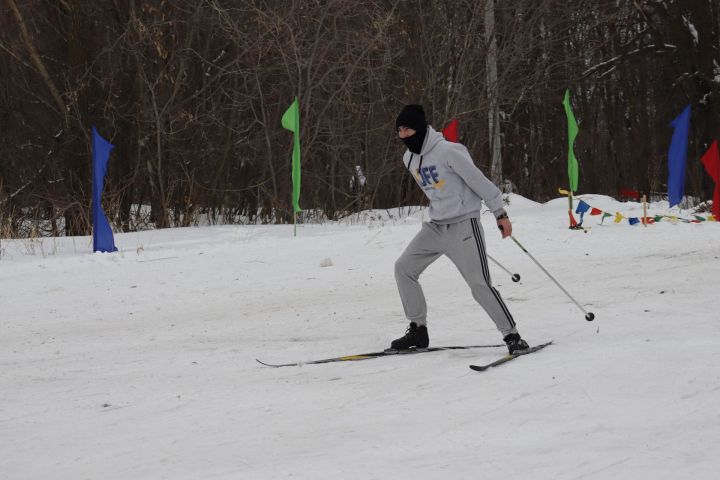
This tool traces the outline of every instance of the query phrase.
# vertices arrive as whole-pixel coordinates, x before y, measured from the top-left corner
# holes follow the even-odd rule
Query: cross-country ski
[[[423,348],[413,348],[405,350],[401,350],[387,349],[382,351],[333,357],[324,359],[301,362],[283,363],[280,364],[267,362],[256,359],[257,362],[265,366],[272,367],[283,367],[342,362],[352,362],[390,356],[407,355],[452,350],[467,350],[483,348],[504,347],[504,345],[498,344],[494,345],[480,345],[458,346],[447,346]]]
[[[484,371],[490,368],[498,366],[520,357],[531,354],[540,350],[553,343],[553,340],[545,343],[538,345],[530,347],[527,349],[510,354],[508,354],[488,364],[482,365],[475,365],[471,364],[469,368],[475,371]]]

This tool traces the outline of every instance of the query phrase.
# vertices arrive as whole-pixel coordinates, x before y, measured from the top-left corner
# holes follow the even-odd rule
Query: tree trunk
[[[488,123],[491,164],[490,178],[497,185],[501,185],[503,178],[503,172],[501,152],[501,133],[500,128],[498,78],[497,67],[497,43],[495,35],[495,11],[494,0],[486,0],[485,9],[485,42],[488,49],[486,60],[486,81],[488,100]]]

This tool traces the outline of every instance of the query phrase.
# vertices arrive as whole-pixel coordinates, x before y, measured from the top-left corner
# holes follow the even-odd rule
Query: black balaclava
[[[424,109],[421,105],[406,105],[402,110],[396,120],[396,132],[400,125],[417,131],[414,135],[402,139],[409,150],[415,154],[420,154],[422,146],[426,136],[427,130],[427,126]]]

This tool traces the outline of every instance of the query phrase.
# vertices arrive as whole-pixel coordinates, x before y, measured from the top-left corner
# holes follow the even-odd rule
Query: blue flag
[[[104,186],[104,178],[107,172],[107,164],[110,153],[114,146],[97,133],[97,131],[93,125],[92,130],[92,149],[93,171],[92,198],[93,243],[93,251],[108,252],[118,251],[114,244],[113,234],[110,226],[101,205],[101,198]]]
[[[680,203],[684,193],[686,162],[691,109],[690,104],[669,124],[674,130],[668,156],[668,198],[671,207]]]
[[[582,224],[584,218],[584,214],[591,208],[589,204],[588,204],[582,200],[579,200],[579,202],[575,211],[575,213],[580,215],[580,220],[579,225],[583,225]]]

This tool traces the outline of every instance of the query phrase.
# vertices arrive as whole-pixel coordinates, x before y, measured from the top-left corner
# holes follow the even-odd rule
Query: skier
[[[395,277],[405,314],[410,323],[405,335],[391,342],[391,349],[427,348],[430,343],[426,324],[427,305],[418,278],[427,267],[444,253],[454,263],[471,289],[473,297],[487,312],[500,332],[511,354],[529,348],[527,343],[518,334],[515,322],[499,293],[491,284],[482,226],[479,218],[483,200],[493,213],[504,239],[512,234],[512,225],[504,209],[501,191],[476,167],[465,146],[447,141],[426,122],[424,108],[419,105],[406,105],[396,119],[397,134],[407,147],[402,161],[430,201],[429,222],[423,222],[422,227],[395,264]]]

